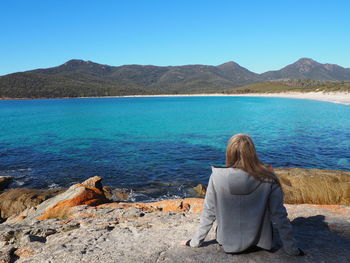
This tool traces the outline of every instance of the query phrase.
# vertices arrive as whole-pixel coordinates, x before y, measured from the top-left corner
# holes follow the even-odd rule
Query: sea
[[[103,185],[131,190],[131,201],[149,201],[169,198],[190,197],[195,195],[192,188],[198,184],[207,184],[211,171],[210,165],[224,165],[226,144],[230,137],[238,133],[245,133],[253,137],[260,160],[275,167],[292,167],[330,169],[350,171],[350,106],[332,103],[308,100],[280,98],[248,97],[197,97],[148,97],[13,100],[0,100],[0,176],[12,176],[16,179],[9,187],[48,188],[67,187],[95,175],[103,177]]]

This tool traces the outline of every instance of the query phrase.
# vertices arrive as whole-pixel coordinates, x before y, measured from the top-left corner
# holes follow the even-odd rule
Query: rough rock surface
[[[286,204],[301,204],[305,203],[312,204],[327,204],[331,205],[335,204],[342,205],[350,205],[350,172],[334,170],[308,169],[296,168],[276,168],[274,171],[280,179],[283,190],[285,194],[284,198]],[[204,186],[198,184],[194,189],[199,196],[204,196],[206,190]]]
[[[14,177],[8,176],[1,176],[0,179],[0,192],[7,188],[8,185],[12,182],[13,178]]]
[[[113,188],[109,186],[104,186],[103,189],[103,191],[107,199],[111,201],[127,201],[130,195],[130,190],[124,189]]]
[[[195,187],[193,187],[193,189],[196,193],[199,196],[204,197],[206,193],[206,186],[202,185],[203,184],[199,184]]]
[[[36,208],[32,207],[23,211],[20,218],[16,217],[9,218],[6,222],[0,225],[0,263],[7,262],[57,262],[61,263],[68,262],[164,262],[172,263],[179,262],[314,262],[349,262],[350,256],[350,206],[338,205],[312,205],[308,204],[294,205],[286,205],[291,220],[294,227],[295,234],[299,247],[305,251],[307,255],[303,257],[292,257],[285,254],[282,249],[272,252],[261,250],[233,255],[225,254],[221,247],[215,242],[214,227],[210,232],[204,245],[199,248],[182,247],[178,244],[180,240],[190,239],[198,225],[200,212],[203,206],[203,198],[191,198],[167,200],[150,203],[108,203],[104,193],[100,177],[92,177],[82,183],[71,186],[68,190],[45,201]],[[279,172],[282,183],[291,185],[301,183],[303,179],[295,179],[298,175],[288,175],[288,169]],[[339,191],[341,201],[346,193],[346,187],[344,192]],[[338,177],[334,177],[330,182],[339,183]],[[340,182],[347,182],[347,173]],[[310,191],[324,188],[304,188]]]
[[[350,172],[331,170],[312,169],[290,168],[279,168],[274,170],[280,178],[285,195],[285,202],[291,204],[300,204],[304,203],[315,204],[327,204],[350,205]]]
[[[29,208],[34,207],[46,200],[58,194],[61,190],[41,190],[35,189],[17,188],[15,189],[9,189],[1,194],[0,195],[0,217],[5,218],[18,214],[25,210]]]
[[[36,219],[43,220],[53,218],[68,218],[70,214],[70,209],[75,206],[80,205],[90,205],[92,206],[101,204],[107,202],[107,200],[103,192],[101,182],[102,178],[97,176],[90,178],[80,184],[76,184],[72,186],[64,192],[54,197],[43,202],[38,206],[34,212],[27,216],[24,220],[27,222],[35,221]]]
[[[29,224],[22,223],[13,225],[0,224],[0,263],[2,258],[18,262],[57,262],[61,263],[88,262],[172,262],[297,262],[349,262],[350,254],[350,207],[342,206],[292,205],[286,205],[293,225],[298,244],[308,255],[302,257],[294,257],[286,255],[281,248],[275,252],[257,251],[235,255],[226,254],[216,242],[213,228],[210,232],[203,246],[199,248],[182,247],[178,245],[179,241],[191,238],[198,224],[200,213],[190,212],[178,212],[146,211],[141,208],[132,207],[126,208],[113,208],[109,206],[102,205],[97,207],[85,206],[79,206],[72,208],[73,220],[64,220],[52,219],[33,222]]]
[[[183,199],[175,199],[165,200],[157,202],[145,203],[126,203],[122,202],[118,203],[109,203],[100,205],[99,207],[117,208],[121,209],[134,207],[142,210],[143,211],[161,211],[166,212],[164,211],[183,212],[201,212],[203,207],[203,203],[204,199],[198,198],[185,198]]]

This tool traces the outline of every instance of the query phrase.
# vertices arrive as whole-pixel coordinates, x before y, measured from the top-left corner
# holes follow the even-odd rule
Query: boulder
[[[285,203],[290,204],[313,204],[336,205],[350,205],[350,172],[334,170],[313,169],[291,168],[277,168],[273,170],[279,178],[285,195],[284,198]],[[199,185],[194,188],[198,195],[205,196],[206,188],[201,185]]]
[[[280,179],[283,190],[285,194],[285,203],[290,204],[300,204],[307,203],[311,204],[344,205],[350,205],[350,172],[331,170],[312,169],[292,168],[278,168],[274,171]]]
[[[22,222],[27,216],[36,211],[36,207],[31,207],[26,209],[25,210],[18,214],[15,214],[7,218],[4,224],[18,224]]]
[[[44,201],[56,195],[62,191],[58,189],[44,190],[33,189],[19,188],[14,189],[10,189],[0,194],[0,217],[5,218],[16,215],[22,212],[27,209],[34,207],[38,205]]]
[[[107,199],[112,201],[113,199],[113,188],[109,186],[104,186],[103,189],[104,194]]]
[[[13,181],[13,177],[9,176],[3,176],[5,177],[0,177],[0,192],[7,188],[8,185]]]
[[[108,201],[106,198],[102,189],[101,177],[97,176],[90,178],[80,184],[76,184],[72,186],[64,192],[52,198],[47,200],[39,205],[34,213],[25,218],[25,221],[28,222],[35,220],[43,220],[53,218],[68,219],[70,216],[70,209],[75,206],[81,205],[85,205],[94,206],[104,203]]]
[[[197,186],[192,189],[196,192],[196,193],[199,197],[200,196],[204,197],[206,193],[206,189],[207,187],[201,184],[198,184]]]
[[[95,188],[101,191],[103,191],[102,180],[102,178],[98,176],[93,176],[95,177],[91,177],[86,180],[82,183],[81,184],[89,188]]]
[[[118,189],[120,188],[113,189],[112,187],[108,186],[104,186],[103,189],[103,191],[107,199],[111,201],[127,201],[130,195],[130,191],[126,189]]]

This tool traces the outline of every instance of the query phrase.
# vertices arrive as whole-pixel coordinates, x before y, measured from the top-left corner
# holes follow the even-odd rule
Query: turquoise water
[[[260,158],[276,167],[296,167],[350,170],[350,106],[307,100],[251,97],[153,97],[148,98],[59,99],[43,100],[0,100],[0,175],[11,175],[17,177],[13,187],[17,186],[43,188],[60,186],[64,187],[83,180],[91,176],[98,175],[104,177],[104,185],[129,188],[137,190],[146,189],[138,198],[143,199],[177,195],[192,195],[188,188],[199,183],[206,184],[210,173],[209,163],[224,164],[226,141],[235,133],[248,133],[255,141]]]

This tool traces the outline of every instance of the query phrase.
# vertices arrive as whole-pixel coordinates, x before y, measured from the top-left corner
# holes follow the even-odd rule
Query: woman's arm
[[[209,181],[205,197],[204,203],[203,210],[200,217],[200,222],[198,227],[193,237],[190,242],[190,246],[193,247],[197,247],[201,245],[208,233],[211,228],[213,223],[216,218],[215,214],[216,194],[215,189],[213,183],[212,175],[211,174]]]
[[[287,212],[283,204],[283,193],[281,187],[277,184],[273,184],[269,202],[269,208],[271,215],[271,219],[274,224],[277,228],[283,243],[283,247],[287,254],[292,255],[300,255],[300,250],[297,248],[295,239],[294,238],[291,225],[289,220],[287,216]]]

